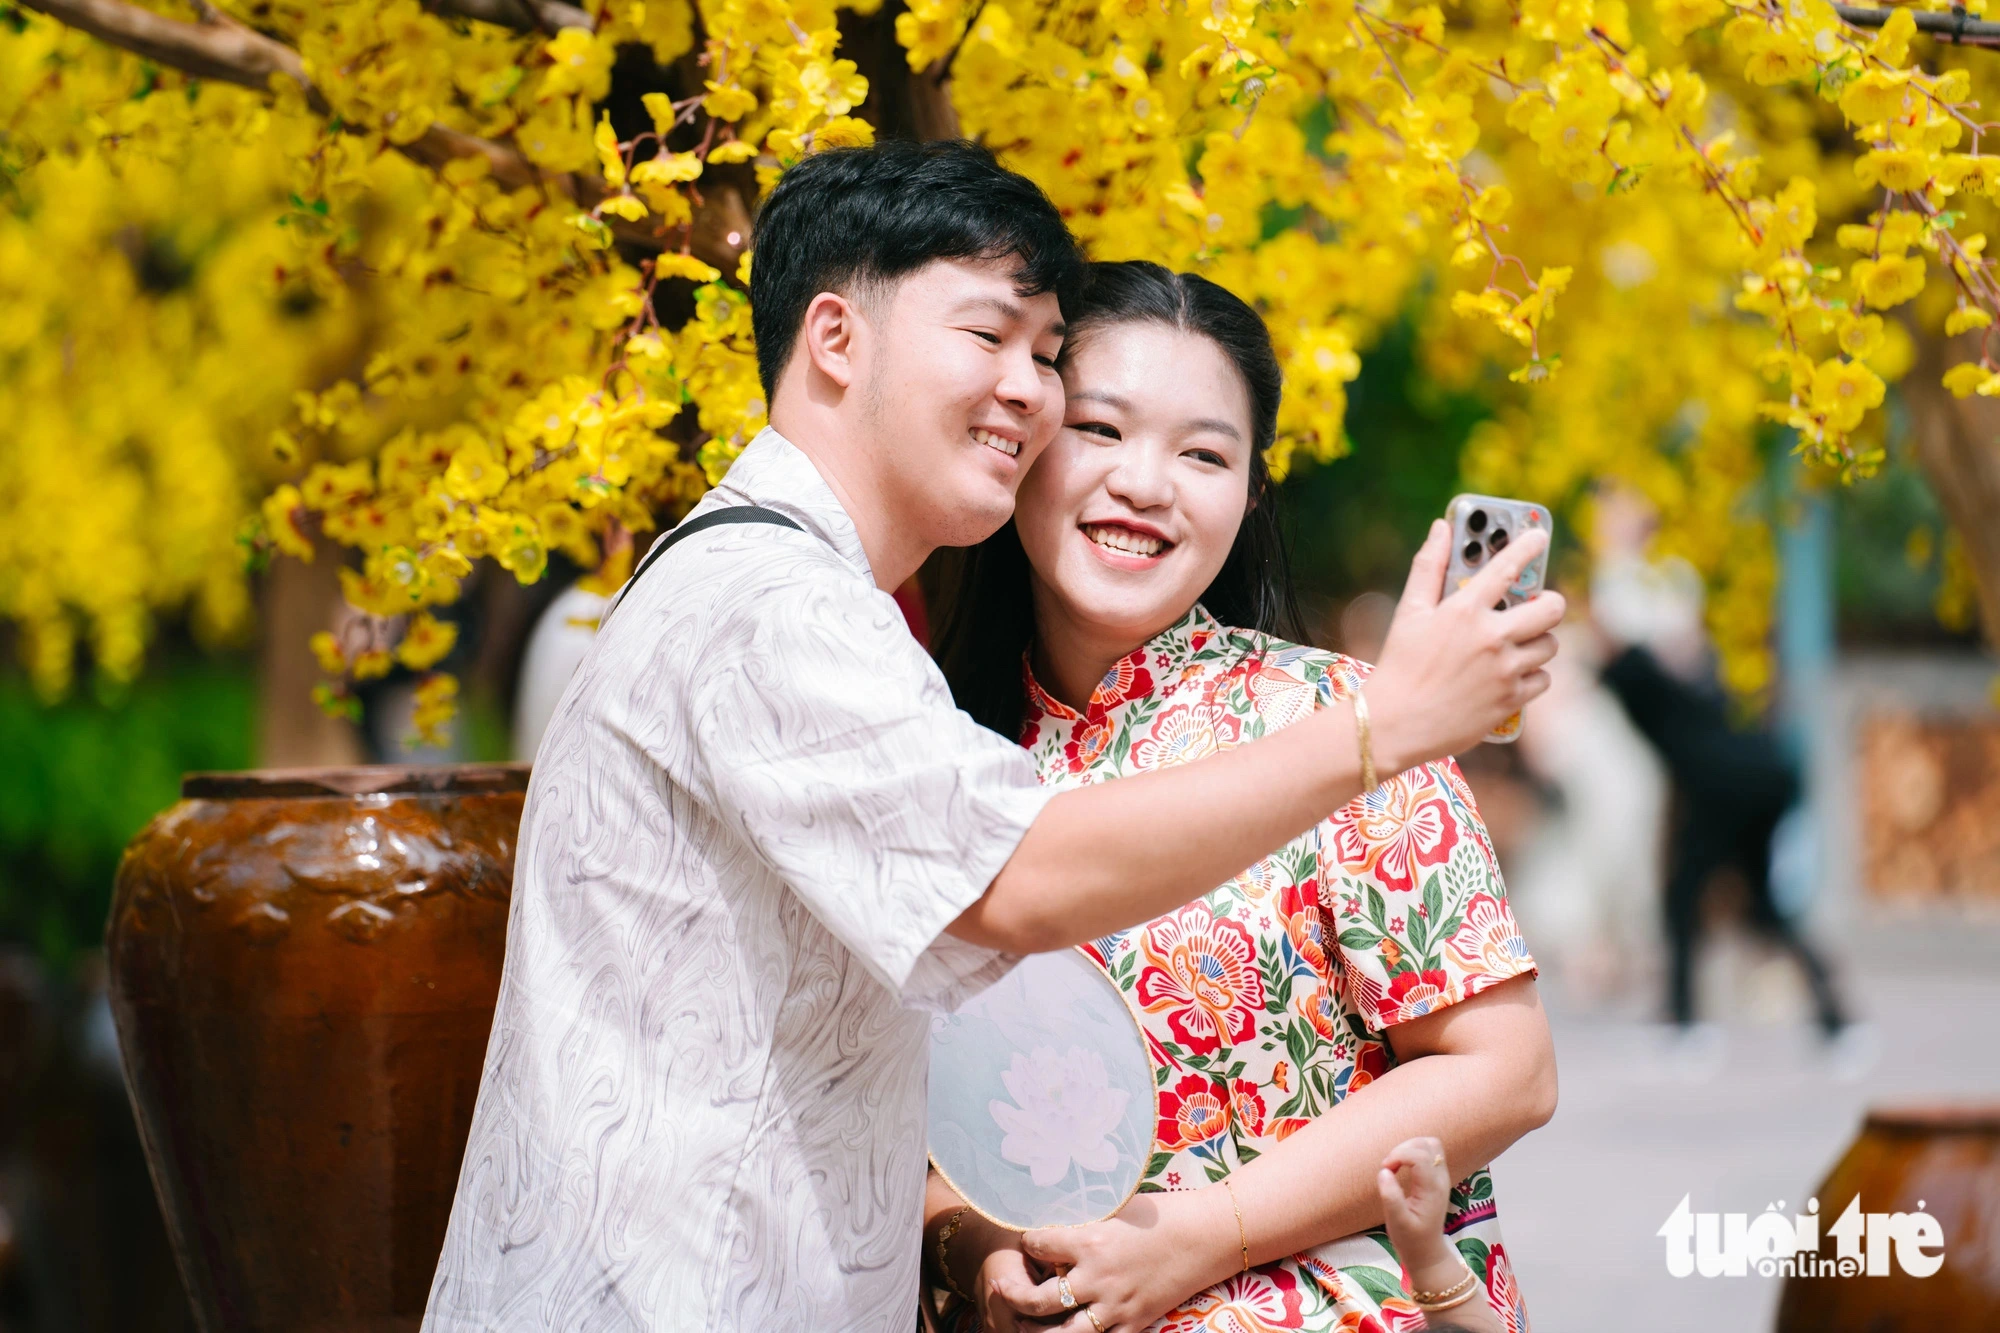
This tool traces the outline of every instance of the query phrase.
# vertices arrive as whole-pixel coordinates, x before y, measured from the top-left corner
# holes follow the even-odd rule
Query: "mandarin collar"
[[[746,447],[714,489],[731,503],[757,505],[785,515],[831,547],[841,558],[872,583],[875,579],[855,524],[808,454],[767,425]]]
[[[1222,630],[1221,624],[1198,602],[1181,620],[1117,662],[1095,688],[1085,711],[1081,714],[1042,689],[1034,677],[1029,654],[1023,657],[1024,686],[1031,709],[1053,718],[1072,721],[1099,719],[1123,704],[1150,694],[1158,685],[1172,682]]]

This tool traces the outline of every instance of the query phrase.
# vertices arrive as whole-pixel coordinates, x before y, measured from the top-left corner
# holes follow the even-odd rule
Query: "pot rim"
[[[1863,1130],[1902,1133],[2000,1133],[2000,1101],[1984,1102],[1888,1105],[1870,1108],[1866,1116]]]
[[[453,795],[525,792],[530,770],[527,764],[490,764],[384,765],[189,772],[182,777],[182,799],[264,799],[346,797],[370,795]]]

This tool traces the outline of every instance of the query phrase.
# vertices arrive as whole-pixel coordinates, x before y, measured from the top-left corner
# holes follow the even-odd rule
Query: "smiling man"
[[[1057,358],[1083,266],[1057,212],[1037,188],[969,144],[891,144],[814,156],[785,175],[760,216],[751,290],[771,425],[619,595],[544,735],[523,814],[503,984],[449,1232],[431,1292],[426,1329],[895,1330],[914,1325],[924,1184],[927,1013],[998,977],[1020,953],[1058,948],[1157,916],[1215,886],[1341,806],[1360,790],[1358,732],[1343,709],[1200,764],[1050,797],[1023,751],[961,713],[889,596],[936,547],[982,541],[1010,517],[1019,480],[1064,419]],[[1374,677],[1376,763],[1391,773],[1473,740],[1539,686],[1539,652],[1500,653],[1546,635],[1538,613],[1495,616],[1485,584],[1438,605],[1445,549],[1434,539],[1412,587],[1428,587]]]

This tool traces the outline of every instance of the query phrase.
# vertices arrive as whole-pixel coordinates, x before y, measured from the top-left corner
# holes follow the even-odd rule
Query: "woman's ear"
[[[820,292],[809,304],[801,323],[799,343],[813,371],[843,389],[850,388],[855,380],[858,345],[865,335],[861,329],[862,317],[856,305],[836,292]]]

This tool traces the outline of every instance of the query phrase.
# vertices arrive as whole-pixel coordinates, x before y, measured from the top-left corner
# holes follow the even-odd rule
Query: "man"
[[[941,675],[910,636],[890,595],[936,547],[980,541],[1009,518],[1018,479],[1062,423],[1062,307],[1083,276],[1073,243],[1046,197],[971,144],[886,145],[814,156],[783,178],[760,217],[751,296],[771,424],[690,518],[756,505],[790,522],[705,527],[635,576],[607,617],[540,747],[521,829],[505,975],[459,1191],[426,1322],[428,1329],[906,1330],[914,1323],[925,1163],[926,1007],[949,1006],[1030,951],[1054,949],[1148,919],[1203,893],[1357,795],[1362,760],[1354,714],[1333,710],[1216,759],[1050,799],[1022,751],[955,710]],[[1374,761],[1388,773],[1469,743],[1542,686],[1559,599],[1493,614],[1500,583],[1439,604],[1445,545],[1435,532],[1371,690]]]

